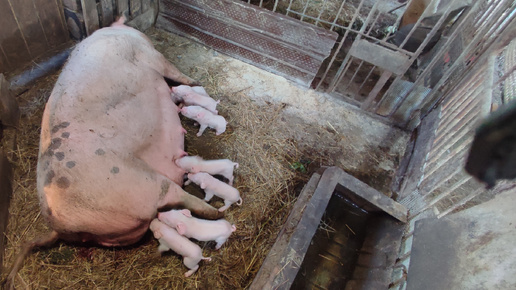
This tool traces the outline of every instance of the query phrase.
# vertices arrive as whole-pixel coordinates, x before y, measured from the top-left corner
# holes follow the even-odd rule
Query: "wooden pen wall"
[[[67,27],[64,18],[62,0],[0,0],[0,73],[8,73],[22,68],[47,52],[63,44],[69,39]]]

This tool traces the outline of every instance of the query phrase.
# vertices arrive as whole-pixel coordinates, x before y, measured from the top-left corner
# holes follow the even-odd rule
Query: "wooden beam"
[[[99,28],[99,21],[98,14],[97,5],[95,0],[81,0],[81,4],[86,30],[87,35],[91,35],[93,32]]]
[[[102,27],[105,27],[110,26],[114,19],[113,10],[113,4],[112,0],[101,0],[100,2],[102,14]]]

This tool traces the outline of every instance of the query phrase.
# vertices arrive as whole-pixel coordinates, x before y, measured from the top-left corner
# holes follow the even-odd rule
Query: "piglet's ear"
[[[181,210],[181,213],[184,215],[188,217],[192,217],[190,210],[186,209]]]
[[[186,231],[186,225],[184,224],[185,223],[179,222],[176,227],[177,232],[181,235],[184,235]]]

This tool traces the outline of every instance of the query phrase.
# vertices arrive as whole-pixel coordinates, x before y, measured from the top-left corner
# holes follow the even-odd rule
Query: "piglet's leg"
[[[185,191],[178,185],[172,182],[169,187],[168,191],[163,197],[160,201],[158,205],[158,209],[166,207],[179,207],[188,209],[196,215],[202,218],[207,219],[217,219],[221,218],[224,214],[219,213],[217,209],[211,206],[202,200],[190,194]]]
[[[185,273],[185,277],[188,277],[195,273],[199,267],[198,263],[193,266],[189,265],[194,261],[190,261],[193,259],[189,257],[185,257],[183,260],[183,262],[190,270]]]
[[[201,124],[199,131],[197,134],[198,137],[202,135],[205,130],[208,126],[207,125],[203,125]]]

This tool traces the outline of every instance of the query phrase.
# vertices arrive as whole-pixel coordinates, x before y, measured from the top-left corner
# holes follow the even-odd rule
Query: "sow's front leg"
[[[179,207],[188,209],[197,216],[201,218],[214,220],[219,219],[223,217],[223,213],[221,213],[215,208],[195,196],[192,195],[185,191],[178,185],[172,182],[164,180],[162,183],[162,192],[166,192],[166,194],[162,196],[158,205],[158,209],[168,208],[175,207]]]

